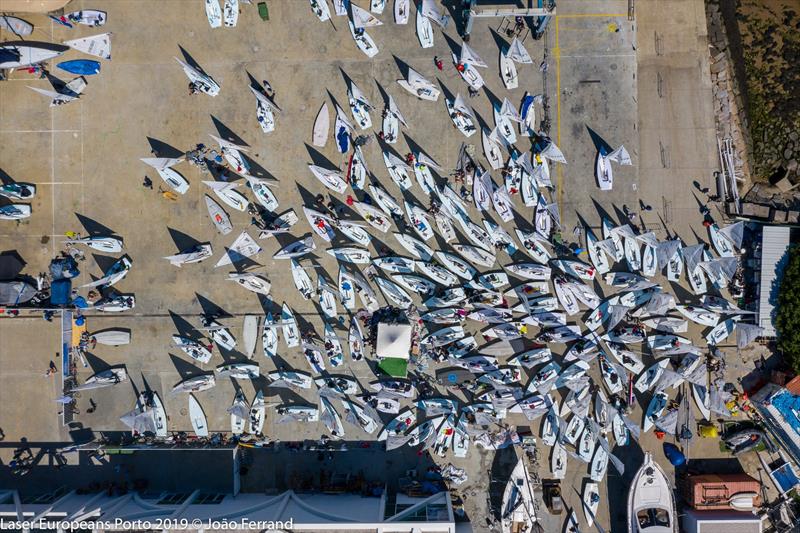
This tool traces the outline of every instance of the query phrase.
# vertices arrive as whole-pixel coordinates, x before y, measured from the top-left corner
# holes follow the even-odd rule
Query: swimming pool
[[[790,464],[787,463],[772,471],[773,478],[779,486],[782,493],[786,493],[800,483],[800,480],[795,473]]]
[[[794,430],[795,435],[791,435],[796,439],[800,438],[800,396],[796,396],[786,390],[782,390],[773,396],[770,400],[771,405],[782,415],[783,421]]]

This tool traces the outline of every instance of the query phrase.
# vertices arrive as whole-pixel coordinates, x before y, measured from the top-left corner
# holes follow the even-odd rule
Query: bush
[[[779,284],[775,322],[775,326],[778,336],[777,346],[787,364],[791,366],[795,372],[800,373],[800,246],[791,246],[786,254],[788,255],[782,277],[776,280]],[[762,288],[762,290],[774,290],[771,288]]]

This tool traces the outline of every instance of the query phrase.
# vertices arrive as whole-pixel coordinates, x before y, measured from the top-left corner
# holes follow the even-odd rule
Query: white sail
[[[335,131],[339,131],[341,124],[351,131],[355,131],[354,127],[350,121],[346,117],[344,112],[340,106],[336,105],[336,124]]]
[[[408,126],[405,120],[391,95],[389,95],[388,106],[389,112],[393,114],[404,126],[408,127]]]
[[[215,266],[215,268],[237,262],[261,252],[261,248],[251,236],[244,230],[240,235],[228,249],[226,254],[221,258]]]
[[[632,165],[632,162],[628,153],[626,149],[621,144],[621,146],[607,155],[606,159],[616,162],[621,165]]]
[[[156,427],[153,412],[149,410],[145,411],[141,411],[138,409],[134,409],[120,417],[120,421],[131,429],[133,433],[142,434],[148,432],[155,433]]]
[[[432,85],[432,83],[421,75],[421,74],[412,68],[409,68],[408,71],[407,80],[410,85],[414,87],[427,87]]]
[[[76,100],[79,97],[39,88],[28,86],[28,88],[51,99],[50,107],[54,107],[63,104]]]
[[[625,468],[623,462],[611,453],[608,440],[604,437],[597,440],[600,446],[608,455],[611,462],[615,468],[618,472],[620,476],[624,475]]]
[[[158,170],[163,170],[171,167],[183,161],[183,158],[141,158],[140,160],[146,164]]]
[[[705,244],[699,244],[687,247],[683,247],[682,251],[686,264],[687,270],[690,274],[693,273],[701,261],[705,248]]]
[[[63,41],[64,45],[87,54],[109,60],[111,59],[111,32],[88,37],[71,40]]]
[[[351,81],[350,84],[350,89],[353,99],[365,105],[370,108],[373,107],[364,93],[355,83]]]
[[[658,240],[653,231],[651,231],[646,233],[636,236],[636,238],[648,246],[655,248],[657,248],[659,243]]]
[[[423,164],[438,170],[442,170],[442,167],[439,165],[431,158],[421,151],[417,156],[417,161],[419,164]]]
[[[453,108],[458,111],[472,118],[475,116],[473,110],[460,94],[458,92],[454,101]]]
[[[500,110],[500,114],[505,117],[509,119],[517,122],[521,122],[522,120],[518,112],[515,107],[508,98],[505,98],[503,102]]]
[[[557,202],[547,204],[546,208],[552,219],[555,224],[559,227],[561,226],[560,219],[560,215]]]
[[[469,47],[466,43],[462,42],[462,47],[460,57],[460,62],[466,64],[470,67],[480,67],[484,68],[489,67],[476,52]]]
[[[248,150],[246,146],[238,145],[230,141],[223,139],[212,134],[208,135],[215,140],[219,145],[221,149],[234,150],[247,152]]]
[[[443,15],[433,0],[422,0],[420,11],[422,15],[438,25],[443,29],[445,29],[449,21],[449,17]]]
[[[652,316],[662,316],[675,307],[675,300],[673,295],[666,293],[654,293],[644,308],[647,315]]]
[[[714,278],[724,277],[729,280],[732,279],[738,269],[738,257],[722,257],[709,261],[705,261],[698,264]]]
[[[744,221],[740,221],[733,224],[720,229],[718,232],[728,238],[734,246],[734,247],[738,249],[742,247],[744,227]]]
[[[250,90],[254,95],[259,103],[265,106],[273,111],[281,112],[281,109],[272,102],[264,93],[252,86],[250,86]]]
[[[758,337],[762,335],[764,331],[762,327],[751,324],[739,323],[736,329],[737,345],[738,349],[743,349]]]
[[[660,270],[667,266],[670,260],[681,247],[680,241],[676,240],[670,240],[668,241],[660,242],[656,248],[656,252],[658,268]]]
[[[351,4],[353,24],[357,28],[362,29],[368,27],[380,26],[384,23],[375,17],[368,11],[352,3]]]
[[[515,37],[510,46],[508,50],[507,55],[510,59],[518,63],[527,64],[532,64],[533,60],[518,38]]]
[[[561,150],[551,141],[549,143],[540,154],[543,158],[562,163],[566,165],[567,162]]]

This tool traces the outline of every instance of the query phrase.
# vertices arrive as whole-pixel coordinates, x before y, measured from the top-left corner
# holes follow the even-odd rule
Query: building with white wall
[[[211,494],[198,491],[179,493],[130,493],[110,496],[106,491],[90,494],[73,491],[57,491],[28,500],[23,499],[16,490],[0,491],[0,522],[17,530],[35,527],[38,522],[62,523],[60,528],[65,530],[68,523],[76,522],[89,529],[110,531],[159,529],[256,530],[272,529],[298,531],[345,531],[351,533],[455,533],[456,526],[449,493],[441,492],[427,497],[413,498],[402,495],[390,496],[385,490],[380,497],[366,497],[350,494],[297,493],[291,490],[275,495],[253,494]]]

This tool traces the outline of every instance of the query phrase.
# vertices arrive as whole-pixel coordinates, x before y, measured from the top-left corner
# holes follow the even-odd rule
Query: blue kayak
[[[78,75],[92,75],[100,73],[100,62],[92,60],[81,59],[79,60],[74,60],[58,63],[57,67],[67,72]]]

